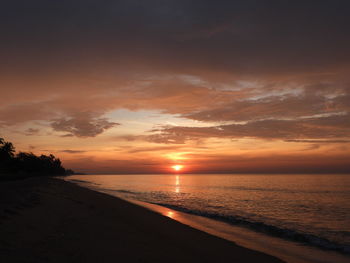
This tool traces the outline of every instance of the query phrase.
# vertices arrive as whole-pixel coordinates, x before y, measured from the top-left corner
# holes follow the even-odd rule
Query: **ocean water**
[[[313,253],[317,255],[318,250],[322,251],[322,259],[313,258],[313,262],[338,262],[324,256],[325,251],[332,255],[340,254],[339,262],[348,258],[350,263],[350,175],[339,175],[335,174],[323,175],[302,174],[286,175],[245,175],[230,174],[220,175],[193,175],[181,174],[177,175],[75,175],[67,179],[93,189],[121,197],[125,199],[140,201],[164,207],[190,215],[195,215],[247,229],[251,231],[297,244],[301,246],[313,248]]]

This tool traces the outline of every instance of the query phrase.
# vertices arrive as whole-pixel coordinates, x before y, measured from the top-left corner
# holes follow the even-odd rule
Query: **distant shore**
[[[0,182],[0,262],[272,262],[283,262],[278,259],[262,253],[241,247],[233,243],[189,227],[173,220],[146,209],[111,196],[93,191],[59,179],[42,177],[14,181]]]

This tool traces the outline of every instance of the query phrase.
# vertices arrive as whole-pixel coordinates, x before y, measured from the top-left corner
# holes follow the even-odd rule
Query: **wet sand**
[[[283,262],[278,259],[262,253],[241,247],[233,243],[192,228],[139,206],[105,194],[93,191],[59,179],[49,178],[32,178],[30,179],[7,182],[0,182],[0,262]]]

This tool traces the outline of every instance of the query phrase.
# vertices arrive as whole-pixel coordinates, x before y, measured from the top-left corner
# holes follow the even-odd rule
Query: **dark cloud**
[[[66,118],[62,118],[54,120],[51,124],[51,127],[56,131],[70,132],[68,133],[78,137],[94,137],[102,133],[106,130],[120,124],[108,121],[106,118],[95,118],[84,114],[84,115],[78,117]],[[63,136],[67,137],[67,134]]]
[[[277,119],[308,117],[321,114],[329,114],[349,111],[350,107],[348,101],[350,101],[350,91],[349,86],[335,88],[336,84],[329,84],[325,86],[324,83],[312,86],[306,86],[300,85],[296,87],[282,89],[278,87],[256,90],[247,94],[249,97],[235,100],[230,103],[225,103],[221,105],[212,107],[206,110],[189,113],[184,115],[185,117],[201,121],[250,121],[268,119],[272,118]]]
[[[62,152],[72,154],[84,153],[87,151],[77,150],[63,150],[59,151]]]
[[[136,147],[127,151],[129,153],[151,152],[162,151],[169,151],[178,150],[182,147],[176,146],[165,146],[161,147]]]
[[[289,142],[306,143],[317,143],[321,144],[326,143],[333,143],[331,144],[335,143],[337,144],[350,143],[350,140],[304,140],[300,139],[302,140],[294,139],[288,139],[290,140],[285,140],[285,142]]]
[[[4,3],[0,11],[1,28],[0,57],[3,67],[0,77],[6,77],[1,90],[5,102],[0,107],[0,125],[12,125],[34,120],[55,120],[52,125],[56,129],[69,132],[66,136],[93,136],[108,128],[108,123],[95,123],[105,113],[120,108],[135,110],[144,109],[154,109],[196,120],[208,122],[253,121],[268,119],[298,118],[312,115],[349,111],[349,85],[350,37],[348,30],[350,5],[348,1],[300,1],[274,0],[222,1],[218,4],[211,1],[107,1],[65,1],[53,2],[41,0],[27,1],[15,0]],[[160,134],[149,137],[150,141],[183,143],[183,139]],[[93,120],[70,120],[82,110],[100,114]],[[288,90],[303,89],[302,93],[279,94],[291,83],[295,84]],[[238,81],[251,81],[250,88],[240,87]],[[91,127],[85,127],[86,133],[77,128],[90,123]]]
[[[310,151],[315,150],[320,148],[321,146],[317,144],[311,144],[309,145],[305,148],[301,149],[300,151],[304,152],[305,151]]]
[[[70,137],[74,137],[74,135],[72,134],[66,134],[59,136],[65,138]]]
[[[169,130],[165,129],[165,132],[163,132],[159,134],[155,134],[143,137],[147,140],[145,141],[147,141],[155,143],[168,144],[185,144],[186,140],[188,136],[181,132],[178,133],[177,131],[173,130],[169,132]]]
[[[35,120],[40,120],[45,119],[51,117],[55,115],[52,111],[52,109],[47,108],[45,104],[38,103],[34,102],[27,102],[19,104],[13,103],[15,104],[5,105],[8,103],[4,100],[2,108],[0,105],[0,122],[4,125],[11,125],[28,121]],[[9,89],[7,92],[11,92]]]
[[[214,137],[221,138],[254,138],[272,140],[278,139],[281,140],[294,140],[317,139],[326,139],[349,138],[350,130],[350,114],[333,116],[294,120],[266,120],[254,121],[243,124],[235,124],[223,125],[212,127],[192,127],[168,126],[157,130],[160,134],[150,136],[151,141],[154,136],[159,140],[153,140],[154,142],[165,143],[183,143],[187,140],[196,140],[204,138],[210,138]]]
[[[40,130],[39,129],[29,128],[25,130],[25,135],[29,136],[34,135],[35,135],[39,134]]]
[[[30,1],[7,1],[2,6],[0,13],[2,29],[1,48],[10,52],[4,52],[5,63],[12,63],[10,58],[15,55],[16,61],[37,58],[36,63],[57,66],[64,64],[75,65],[77,60],[71,58],[79,58],[80,63],[104,63],[121,64],[125,67],[130,65],[144,63],[151,67],[175,69],[208,69],[220,71],[232,71],[250,73],[277,72],[293,72],[316,71],[349,65],[350,52],[348,48],[350,41],[348,32],[350,3],[345,0],[302,1],[274,0],[265,1],[251,0],[214,2],[209,0],[182,1],[99,1],[95,0],[85,1],[62,1],[56,2],[40,0]]]

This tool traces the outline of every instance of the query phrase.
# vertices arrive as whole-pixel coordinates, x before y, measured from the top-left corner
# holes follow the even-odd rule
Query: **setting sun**
[[[172,167],[175,171],[179,171],[183,169],[183,165],[173,165]]]

